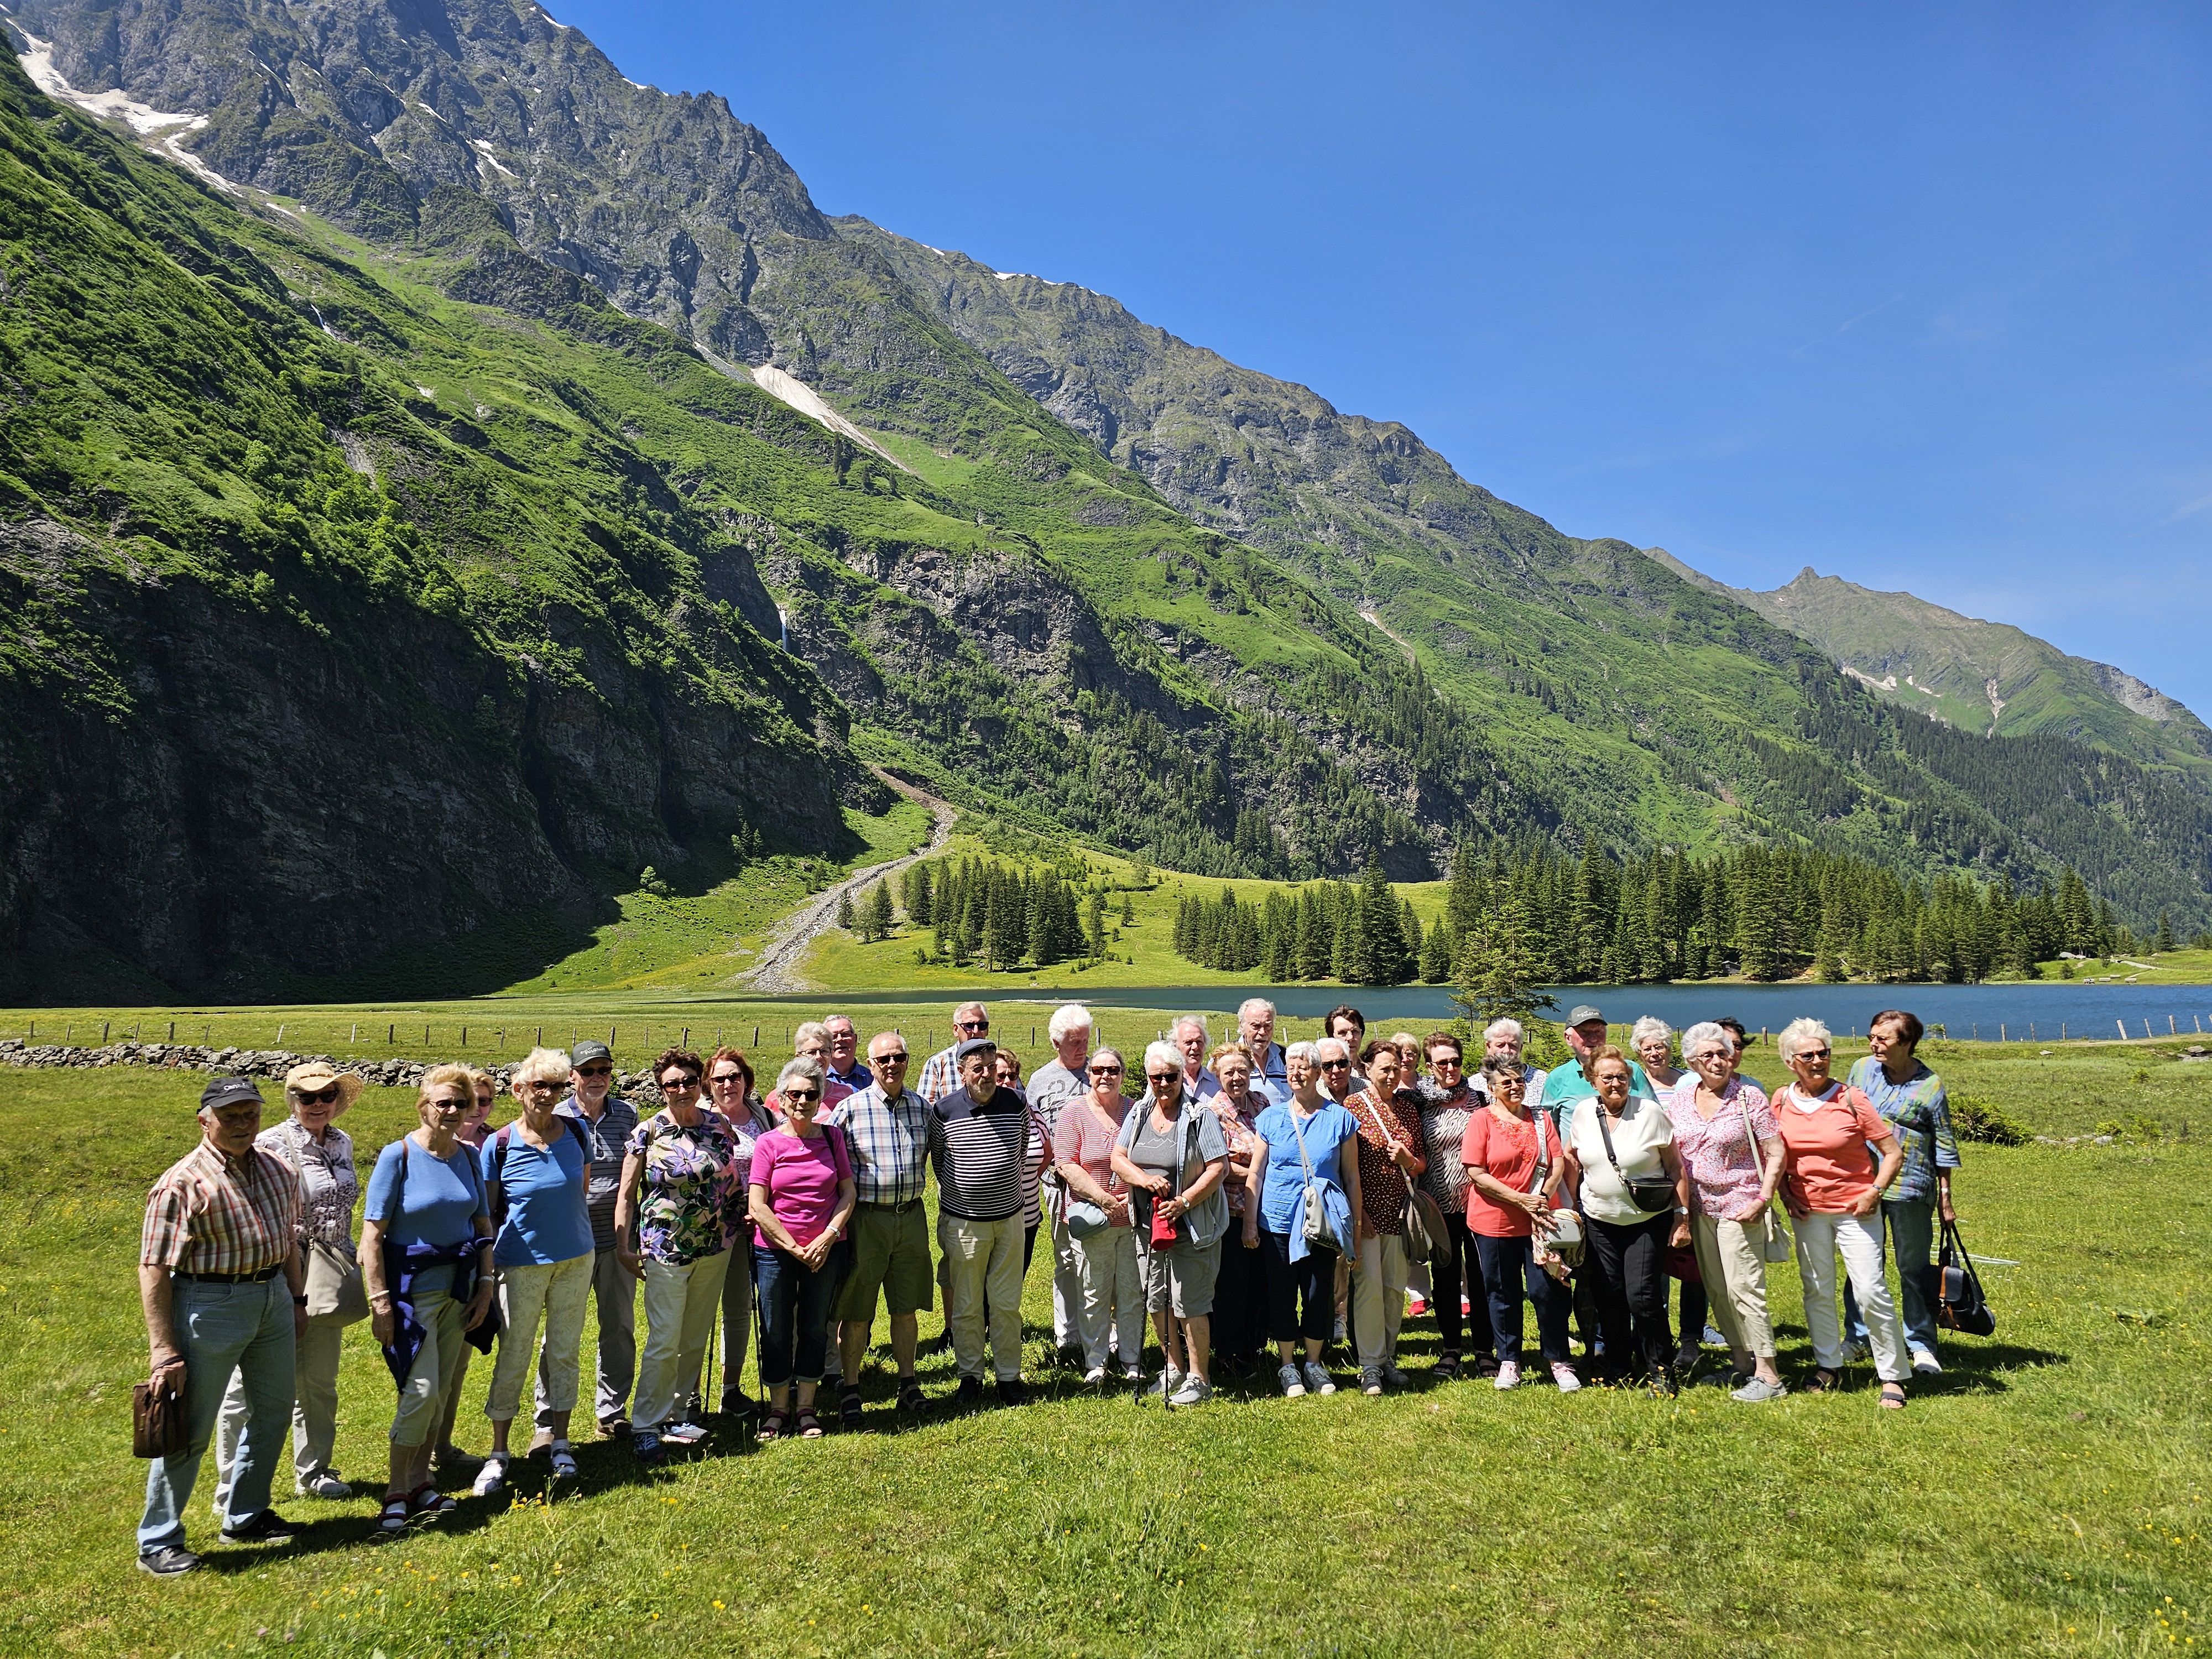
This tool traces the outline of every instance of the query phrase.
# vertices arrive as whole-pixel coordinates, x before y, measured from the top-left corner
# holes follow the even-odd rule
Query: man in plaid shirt
[[[150,1463],[144,1511],[137,1532],[139,1567],[158,1577],[175,1577],[196,1568],[200,1559],[185,1547],[184,1514],[234,1370],[242,1376],[249,1413],[236,1453],[222,1536],[228,1542],[285,1542],[295,1534],[269,1506],[272,1480],[288,1433],[295,1396],[296,1340],[306,1322],[305,1279],[296,1237],[302,1202],[300,1176],[283,1156],[256,1146],[264,1101],[250,1079],[230,1078],[211,1080],[199,1100],[200,1145],[156,1181],[145,1207],[139,1275],[155,1382],[180,1392],[188,1429],[185,1449]]]
[[[924,1402],[915,1374],[919,1310],[933,1306],[932,1259],[924,1200],[927,1184],[928,1103],[904,1085],[910,1058],[905,1038],[892,1030],[877,1034],[868,1046],[872,1084],[845,1099],[829,1117],[848,1137],[857,1198],[852,1225],[849,1270],[835,1311],[841,1329],[841,1419],[846,1427],[860,1427],[862,1404],[859,1380],[879,1293],[889,1309],[892,1346],[900,1374],[899,1408],[916,1412]]]
[[[989,1035],[990,1024],[987,1008],[978,1001],[962,1004],[954,1012],[954,1042],[927,1060],[917,1088],[924,1100],[933,1104],[959,1088],[961,1081],[954,1058],[959,1044]]]

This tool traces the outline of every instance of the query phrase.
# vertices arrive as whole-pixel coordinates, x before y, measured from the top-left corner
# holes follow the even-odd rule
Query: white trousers
[[[1836,1265],[1839,1253],[1866,1324],[1877,1374],[1882,1382],[1904,1382],[1911,1374],[1896,1310],[1887,1283],[1883,1231],[1879,1216],[1871,1220],[1847,1214],[1817,1213],[1793,1221],[1806,1318],[1818,1365],[1833,1370],[1843,1365],[1844,1347],[1839,1323]]]

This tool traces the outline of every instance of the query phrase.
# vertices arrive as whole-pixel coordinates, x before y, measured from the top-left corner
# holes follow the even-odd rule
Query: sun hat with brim
[[[364,1079],[356,1075],[338,1072],[330,1062],[319,1060],[304,1063],[291,1069],[285,1076],[284,1085],[287,1091],[318,1091],[334,1085],[340,1090],[337,1110],[341,1114],[356,1102],[362,1091]]]
[[[198,1110],[205,1111],[250,1102],[258,1104],[265,1103],[257,1086],[250,1079],[241,1077],[214,1078],[205,1086],[199,1099]]]

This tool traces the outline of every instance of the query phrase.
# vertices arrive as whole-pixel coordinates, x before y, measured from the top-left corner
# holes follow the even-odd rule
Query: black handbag
[[[1942,1221],[1939,1260],[1921,1268],[1923,1297],[1935,1311],[1937,1323],[1943,1328],[1984,1337],[1993,1334],[1996,1322],[1970,1255],[1966,1250],[1955,1222]]]
[[[1624,1173],[1615,1154],[1609,1131],[1608,1115],[1602,1101],[1593,1097],[1591,1103],[1600,1127],[1607,1159],[1626,1191],[1629,1200],[1638,1210],[1653,1215],[1674,1211],[1678,1196],[1674,1182],[1668,1180],[1630,1180]]]

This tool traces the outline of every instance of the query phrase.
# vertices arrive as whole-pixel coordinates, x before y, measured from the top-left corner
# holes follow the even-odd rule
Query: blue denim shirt
[[[1900,1171],[1887,1197],[1892,1200],[1918,1200],[1931,1198],[1936,1192],[1936,1170],[1960,1168],[1961,1162],[1949,1118],[1945,1089],[1938,1075],[1917,1060],[1913,1074],[1902,1084],[1891,1083],[1881,1062],[1869,1054],[1855,1063],[1848,1078],[1849,1085],[1863,1092],[1882,1117],[1894,1127],[1903,1155]]]

